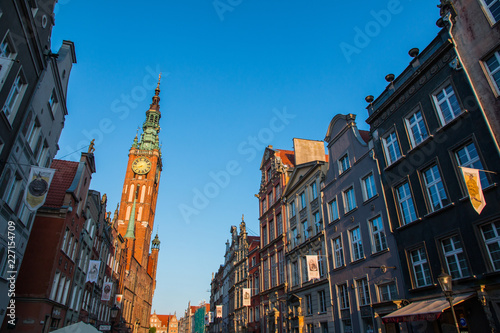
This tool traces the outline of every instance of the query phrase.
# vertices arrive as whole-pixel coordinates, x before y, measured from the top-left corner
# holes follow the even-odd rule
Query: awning
[[[444,297],[414,302],[387,315],[381,318],[384,323],[389,323],[404,322],[425,320],[429,321],[433,321],[439,318],[444,311],[450,308],[448,300]],[[474,296],[476,294],[472,293],[468,294],[454,296],[453,305],[458,304]]]

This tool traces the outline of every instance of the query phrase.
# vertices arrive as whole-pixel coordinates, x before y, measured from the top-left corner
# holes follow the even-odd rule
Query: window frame
[[[466,253],[463,245],[463,241],[459,235],[460,234],[453,234],[446,237],[440,238],[439,243],[440,248],[443,258],[443,262],[446,267],[447,271],[452,277],[454,279],[460,279],[472,276],[471,275],[470,266],[468,262]],[[456,260],[455,264],[457,265],[459,276],[453,276],[453,272],[451,269],[449,259],[447,258],[452,257]],[[450,244],[453,248],[452,251],[447,252],[445,246],[444,241],[450,240]],[[453,240],[455,237],[458,241],[461,247],[458,251],[455,246],[455,242]],[[461,261],[459,257],[460,254],[462,254],[464,267],[462,267]],[[464,269],[468,273],[464,274]]]
[[[433,280],[427,253],[425,246],[423,244],[408,250],[407,251],[411,272],[411,275],[414,286],[417,288],[427,287],[432,285]],[[424,280],[424,284],[419,286],[417,275],[415,268],[417,266],[421,267]],[[415,262],[413,261],[413,257],[412,253],[419,250],[419,261]],[[427,284],[427,278],[425,275],[426,269],[428,273],[428,278],[429,280]],[[425,256],[425,262],[421,255],[421,254],[423,253]],[[423,266],[427,264],[427,269]]]
[[[492,7],[496,2],[496,4],[500,4],[500,1],[498,0],[493,0],[491,4],[489,5],[488,5],[483,1],[485,0],[480,0],[480,4],[484,13],[488,20],[491,26],[495,25],[496,23],[500,22],[500,18],[497,20],[496,20],[491,11],[490,7]]]
[[[334,197],[328,204],[328,211],[330,220],[330,224],[331,223],[340,219],[340,215],[339,213],[338,202],[337,197]],[[333,203],[335,203],[335,208],[336,218],[334,215],[333,207]]]
[[[500,96],[500,82],[497,83],[495,79],[494,75],[500,72],[500,50],[497,50],[490,55],[484,58],[481,62],[484,72],[485,70],[486,77],[492,87],[492,89],[496,97]],[[492,71],[488,64],[487,63],[491,58],[496,58],[498,65],[499,66]]]
[[[422,111],[423,108],[419,105],[419,106],[413,109],[410,113],[405,116],[404,121],[409,140],[412,149],[415,148],[424,142],[430,136],[427,124],[425,118],[424,114]],[[416,139],[414,135],[413,128],[417,128],[421,138],[420,142],[416,142]],[[412,125],[410,119],[414,117],[418,113],[420,113],[420,120],[416,120],[416,122]],[[425,131],[425,137],[422,135],[421,130],[420,123],[422,123]]]
[[[431,95],[432,102],[438,118],[441,128],[452,122],[463,114],[465,110],[462,105],[458,95],[456,92],[457,90],[451,80],[447,80],[447,81],[440,85]],[[451,112],[452,117],[447,123],[445,120],[442,108],[441,107],[444,101],[447,101]],[[449,100],[450,96],[454,96],[457,102],[460,112],[455,115],[454,110],[452,110]],[[437,95],[444,92],[445,94],[445,98],[441,100],[438,100]],[[446,90],[450,86],[452,90],[452,94],[448,94]]]
[[[343,190],[342,192],[344,208],[344,215],[345,215],[353,211],[357,208],[356,200],[356,196],[355,192],[354,185],[352,185]],[[352,191],[352,205],[350,204],[351,202],[349,199],[351,196],[347,193]]]
[[[350,249],[351,251],[351,261],[353,262],[364,259],[365,257],[361,232],[361,229],[359,225],[349,230]]]
[[[2,107],[2,112],[7,119],[10,126],[14,122],[25,94],[28,84],[25,76],[21,68],[20,68],[13,82],[6,99]]]
[[[368,224],[370,232],[372,249],[372,253],[378,253],[388,249],[387,238],[382,217],[380,214],[376,216],[369,219],[368,220]],[[381,229],[374,231],[374,224],[373,222],[377,220],[381,221],[380,222]],[[377,249],[376,244],[376,235],[377,237],[381,234],[379,241],[382,247],[381,249]],[[381,244],[385,242],[385,247]]]
[[[430,213],[438,211],[449,205],[451,201],[446,188],[442,175],[443,174],[437,160],[427,165],[419,171],[423,188],[425,195],[426,202]],[[429,171],[435,167],[439,175],[439,179],[435,178],[434,172],[431,172],[433,180],[429,183],[427,183],[426,172]],[[439,206],[441,207],[436,208],[433,199],[432,195],[430,191],[431,188],[434,188],[439,198]],[[439,187],[439,183],[441,183],[442,189],[444,194],[444,198],[441,198],[441,192]]]
[[[371,171],[363,177],[361,179],[361,186],[362,190],[363,200],[365,202],[377,196],[378,193],[375,181],[375,176],[373,171]],[[371,179],[370,189],[372,193],[370,197],[368,192],[367,179]]]
[[[358,303],[360,307],[363,306],[370,305],[371,301],[370,290],[367,277],[362,277],[364,278],[357,279],[356,282],[357,291],[358,291],[357,295],[358,299]],[[364,300],[363,302],[361,301]]]
[[[395,128],[391,128],[391,129],[387,131],[387,133],[383,136],[381,141],[384,154],[386,161],[386,165],[389,166],[395,163],[400,160],[403,156],[402,151],[399,140],[398,134]],[[395,156],[395,158],[393,161],[389,150],[389,147],[394,147],[394,153],[398,152],[399,156]],[[388,138],[392,137],[393,134],[394,136],[393,140],[392,138],[390,143],[388,143]]]
[[[462,174],[460,167],[488,170],[483,161],[481,151],[477,147],[477,143],[474,137],[461,142],[454,147],[453,146],[451,153],[453,156],[453,160],[456,165],[459,181],[461,185],[463,192],[464,196],[468,197],[468,191],[464,180]],[[483,189],[491,185],[490,179],[487,173],[483,172],[479,173],[481,184]],[[465,149],[468,160],[467,162],[463,163],[459,160],[458,152]],[[473,158],[470,158],[470,151],[466,148],[472,145],[476,153],[477,157]]]
[[[346,282],[337,285],[337,289],[338,299],[339,305],[338,305],[340,310],[345,310],[350,309],[349,290],[348,285]]]
[[[346,265],[345,258],[345,252],[344,254],[342,235],[337,236],[339,237],[332,238],[331,242],[332,246],[333,259],[334,269],[340,268],[345,266]],[[339,247],[337,248],[337,239]]]
[[[393,189],[394,191],[395,201],[397,201],[399,217],[400,215],[401,226],[403,226],[418,220],[418,215],[413,197],[413,192],[408,179],[405,180],[396,185]],[[413,207],[413,211],[415,214],[415,219],[407,222],[405,216],[404,210],[402,207],[402,202],[408,202],[409,199],[411,203],[411,207]],[[400,197],[400,193],[399,189],[406,185],[407,185],[408,191],[407,195],[403,199],[402,201]],[[412,215],[410,211],[410,219]]]
[[[500,233],[497,229],[495,225],[496,223],[500,224],[500,222],[496,221],[491,221],[493,222],[486,223],[479,226],[479,230],[488,259],[489,259],[488,262],[493,272],[494,271],[500,271],[500,260],[498,261],[498,265],[495,265],[495,263],[492,256],[489,245],[492,244],[496,243],[499,250],[498,250],[500,253]],[[487,239],[486,238],[483,230],[483,226],[484,227],[488,225],[492,225],[492,229],[494,236],[493,238]]]
[[[398,299],[398,295],[397,284],[395,281],[391,281],[387,283],[378,284],[377,287],[378,296],[379,302],[383,302],[392,301]],[[383,296],[382,290],[383,288],[387,288],[387,294],[389,297],[389,299],[384,299]],[[395,295],[394,293],[394,296],[391,292],[390,286],[394,286]]]
[[[338,163],[339,175],[342,174],[347,171],[351,168],[349,157],[349,155],[347,152],[341,156],[338,160],[337,163]],[[344,163],[345,162],[347,163]]]

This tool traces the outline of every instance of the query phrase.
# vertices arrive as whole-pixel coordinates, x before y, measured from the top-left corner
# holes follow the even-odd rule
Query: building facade
[[[31,239],[26,250],[26,264],[21,267],[17,283],[16,308],[17,323],[14,327],[10,327],[5,319],[3,328],[11,328],[20,332],[31,332],[35,331],[46,332],[65,326],[66,313],[78,300],[76,293],[70,293],[71,287],[77,267],[83,258],[79,254],[79,245],[77,241],[87,219],[86,203],[92,174],[96,171],[93,152],[83,153],[80,162],[54,160],[51,167],[56,169],[53,186],[50,187],[45,205],[39,209],[33,224]]]
[[[294,166],[295,162],[293,151],[274,149],[269,145],[264,152],[260,169],[262,174],[259,192],[256,196],[259,200],[259,218],[261,243],[259,256],[261,261],[260,266],[260,307],[259,312],[261,332],[281,332],[284,328],[286,308],[286,286],[285,261],[286,226],[283,221],[287,218],[282,200],[282,196]],[[276,272],[277,279],[272,281],[268,280],[272,271]],[[274,308],[278,311],[269,311]]]
[[[157,264],[159,251],[159,238],[151,239],[153,229],[162,164],[161,152],[158,134],[160,130],[159,122],[161,117],[159,101],[160,81],[159,81],[149,109],[146,113],[146,119],[143,125],[143,132],[139,141],[136,135],[129,153],[129,157],[125,175],[124,185],[117,218],[118,231],[126,239],[127,255],[126,271],[123,282],[123,303],[121,315],[130,329],[145,333],[149,328],[152,300],[155,288]]]
[[[324,186],[322,190],[326,230],[326,241],[329,251],[329,280],[332,297],[333,326],[337,332],[389,332],[396,327],[385,327],[380,317],[397,309],[405,294],[395,242],[389,222],[377,161],[372,150],[368,131],[359,131],[355,122],[356,116],[352,114],[338,114],[331,120],[325,139],[327,143],[330,160]]]
[[[462,68],[471,87],[472,93],[478,102],[478,107],[482,110],[488,125],[495,134],[497,150],[500,143],[500,99],[500,26],[500,3],[496,1],[478,0],[441,0],[440,12],[441,18],[437,23],[448,30],[456,52],[458,66]]]
[[[259,333],[261,332],[260,319],[260,237],[258,237],[257,241],[252,242],[249,244],[248,261],[248,285],[251,290],[251,304],[248,310],[248,317],[247,332],[254,332]]]
[[[9,301],[6,268],[8,248],[7,230],[8,220],[15,223],[15,244],[16,269],[18,273],[23,260],[35,214],[23,204],[23,197],[31,166],[49,167],[58,149],[57,143],[67,114],[66,95],[69,76],[72,66],[76,61],[75,50],[72,42],[64,41],[58,53],[54,55],[50,49],[50,41],[54,18],[53,12],[56,1],[52,0],[30,1],[8,1],[0,3],[0,105],[3,109],[0,113],[0,268],[0,319],[3,323]]]
[[[407,297],[411,304],[382,318],[386,322],[407,322],[412,329],[426,329],[430,332],[453,329],[455,324],[449,307],[438,284],[438,277],[444,272],[452,276],[456,312],[461,330],[480,331],[493,331],[498,328],[499,280],[500,267],[497,256],[499,224],[497,174],[478,171],[486,206],[479,214],[472,205],[478,200],[475,193],[471,199],[467,189],[471,185],[463,179],[461,167],[496,171],[500,162],[494,135],[485,117],[464,70],[457,62],[457,55],[446,26],[421,53],[412,52],[414,57],[409,66],[368,106],[370,130],[374,143],[374,151],[380,166],[391,226],[396,238]],[[427,303],[434,304],[440,311],[433,313],[419,313],[418,309]]]
[[[288,286],[287,293],[286,332],[314,332],[318,327],[321,332],[328,332],[329,321],[332,316],[331,299],[326,268],[327,264],[323,218],[322,200],[320,190],[323,184],[328,166],[328,158],[325,154],[324,142],[299,139],[294,139],[294,154],[296,163],[283,195],[283,199],[287,206],[288,210],[285,221],[287,231],[288,231],[285,256]],[[308,260],[309,256],[315,256],[317,264],[309,264]],[[270,278],[271,284],[275,278],[276,272],[272,270]],[[317,273],[317,277],[307,274],[312,270]]]
[[[156,328],[156,333],[178,333],[178,322],[175,314],[173,315],[160,315],[156,314],[156,310],[152,315],[151,313],[150,322],[151,328]]]

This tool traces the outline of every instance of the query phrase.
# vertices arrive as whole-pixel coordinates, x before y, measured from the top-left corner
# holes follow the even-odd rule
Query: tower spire
[[[137,147],[142,150],[160,150],[158,134],[160,130],[159,122],[161,117],[160,106],[159,104],[160,100],[159,93],[160,95],[160,88],[161,74],[160,72],[157,85],[154,96],[152,98],[152,103],[151,103],[148,111],[146,111],[146,119],[143,125],[143,133],[141,136],[140,142]]]

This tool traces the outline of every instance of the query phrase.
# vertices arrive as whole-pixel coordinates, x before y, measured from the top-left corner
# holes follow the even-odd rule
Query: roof
[[[73,181],[79,165],[79,162],[67,161],[54,159],[51,165],[51,168],[56,169],[50,186],[44,206],[45,207],[59,208],[63,206],[64,198],[67,190],[71,185]]]
[[[286,150],[276,149],[275,151],[275,155],[279,156],[284,164],[290,166],[294,166],[295,164],[295,156],[294,151],[290,150]]]
[[[156,315],[161,322],[162,323],[162,327],[168,326],[170,322],[170,320],[176,316],[174,315],[158,315],[158,314]]]
[[[370,132],[368,131],[363,130],[359,130],[360,135],[364,142],[368,143],[370,139]]]

